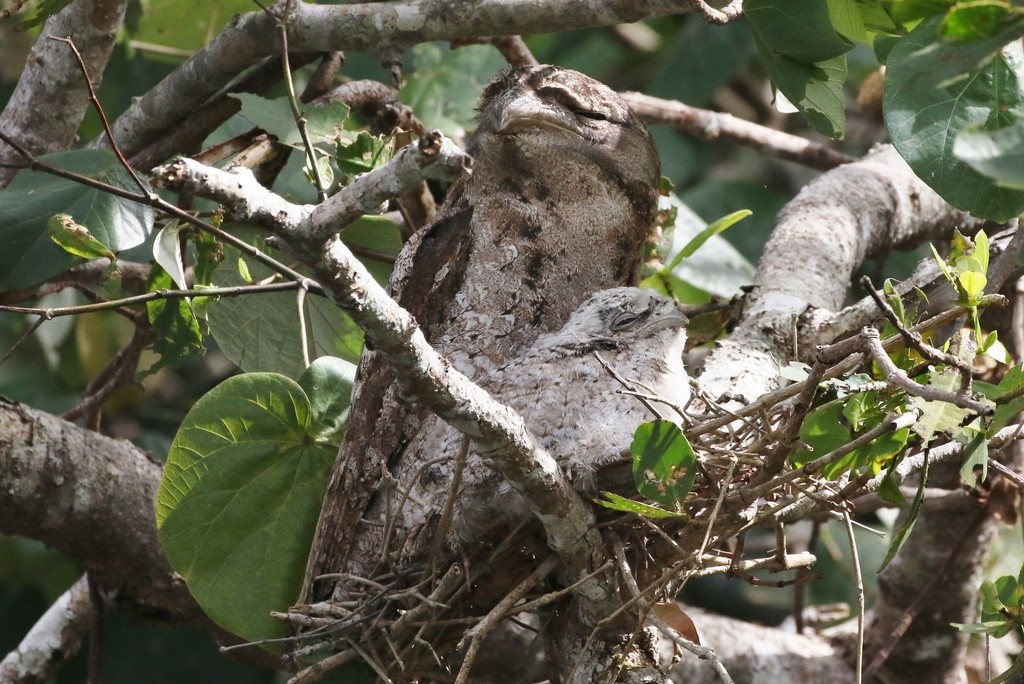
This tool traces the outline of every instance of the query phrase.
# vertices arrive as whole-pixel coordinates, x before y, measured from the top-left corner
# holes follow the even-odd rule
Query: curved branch
[[[779,380],[778,365],[798,355],[797,322],[810,324],[841,308],[853,273],[865,258],[893,247],[908,248],[959,225],[975,225],[977,220],[950,206],[916,176],[891,146],[879,146],[863,159],[828,172],[804,188],[780,213],[755,277],[755,284],[740,324],[729,339],[721,343],[708,358],[699,384],[712,396],[730,396],[749,402],[775,387]]]
[[[294,2],[286,22],[291,51],[323,52],[349,50],[379,54],[385,50],[427,41],[480,38],[493,35],[496,26],[507,34],[525,34],[627,23],[654,16],[687,12],[691,9],[675,0],[551,0],[540,4],[532,0],[480,0],[470,3],[452,3],[448,0],[405,0],[334,5],[316,5]],[[114,124],[115,138],[128,157],[158,138],[160,133],[192,112],[260,58],[275,54],[278,49],[274,31],[277,19],[263,11],[238,16],[221,33],[172,74],[132,104]],[[106,144],[100,139],[94,145]]]

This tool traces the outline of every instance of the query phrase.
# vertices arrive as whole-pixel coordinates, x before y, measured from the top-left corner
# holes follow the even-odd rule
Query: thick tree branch
[[[48,35],[59,38],[71,37],[81,54],[94,86],[98,88],[117,35],[120,30],[127,4],[127,0],[74,0],[46,22],[41,35],[34,45],[20,79],[0,118],[0,128],[33,153],[39,154],[66,149],[74,139],[89,102],[88,90],[75,56],[66,44],[47,39]],[[1,167],[20,160],[21,154],[7,146],[0,146],[0,188],[7,185],[18,169]]]
[[[433,40],[471,39],[493,35],[497,26],[508,34],[525,34],[633,22],[647,17],[688,12],[690,8],[674,0],[552,0],[541,4],[530,0],[481,0],[470,3],[452,3],[447,0],[405,1],[329,5],[293,4],[286,23],[291,51],[318,52],[349,50],[379,54],[389,48],[397,48]],[[172,74],[132,104],[114,125],[115,136],[126,155],[130,157],[159,137],[159,133],[183,119],[260,58],[275,54],[279,48],[274,32],[277,19],[263,11],[238,16],[224,31]]]
[[[117,590],[125,600],[137,603],[141,613],[188,622],[204,622],[204,617],[183,583],[168,566],[156,536],[154,501],[162,469],[131,443],[91,433],[49,414],[0,400],[0,507],[5,513],[0,519],[0,532],[35,538],[79,561],[106,587]]]
[[[880,146],[860,161],[836,168],[805,187],[780,213],[755,278],[755,283],[740,324],[728,340],[721,342],[708,358],[699,384],[712,396],[729,396],[749,402],[775,387],[779,383],[778,364],[797,357],[797,321],[825,317],[841,308],[854,271],[867,257],[895,247],[909,247],[959,226],[974,226],[978,221],[950,206],[915,176],[891,146]]]

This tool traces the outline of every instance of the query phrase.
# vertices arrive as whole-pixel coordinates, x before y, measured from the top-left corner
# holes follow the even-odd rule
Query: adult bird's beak
[[[502,112],[497,128],[498,132],[506,134],[512,134],[532,130],[553,130],[579,134],[577,130],[569,125],[559,113],[533,97],[519,97],[509,103]]]

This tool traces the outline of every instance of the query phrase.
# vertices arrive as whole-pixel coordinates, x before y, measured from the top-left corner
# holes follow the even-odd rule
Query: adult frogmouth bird
[[[578,72],[548,65],[503,70],[486,86],[479,104],[479,125],[467,149],[474,158],[473,172],[454,185],[435,220],[412,237],[398,258],[390,286],[394,298],[414,315],[430,342],[469,377],[479,377],[505,362],[543,333],[559,328],[583,299],[596,290],[637,282],[642,246],[654,219],[660,170],[657,153],[644,126],[612,89]],[[381,483],[422,466],[424,455],[409,452],[426,412],[401,402],[390,371],[381,359],[368,352],[360,364],[347,433],[338,458],[310,556],[304,600],[320,599],[330,593],[312,588],[311,579],[332,571],[370,577],[384,555],[384,530],[366,522],[385,498],[374,495]]]

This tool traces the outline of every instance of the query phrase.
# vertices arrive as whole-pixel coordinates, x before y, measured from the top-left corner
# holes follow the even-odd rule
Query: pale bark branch
[[[88,631],[92,607],[90,600],[87,577],[83,576],[78,580],[42,615],[16,648],[7,654],[0,663],[0,684],[42,684],[52,680],[61,666],[78,652],[83,638]]]
[[[798,357],[798,326],[807,320],[826,318],[841,308],[855,270],[865,258],[895,247],[909,247],[952,230],[953,226],[977,226],[977,220],[949,205],[917,178],[891,146],[880,146],[860,161],[836,168],[805,187],[781,212],[761,260],[743,316],[736,330],[709,355],[699,384],[712,396],[727,396],[750,402],[779,385],[779,364]]]
[[[33,47],[18,83],[0,118],[0,128],[34,154],[41,154],[66,149],[74,139],[89,103],[88,90],[75,56],[66,43],[49,40],[48,36],[72,39],[81,54],[94,86],[98,87],[124,17],[127,0],[75,0],[48,20]],[[0,145],[0,165],[21,161],[21,155],[11,147]],[[0,167],[0,188],[9,183],[18,169]]]
[[[728,113],[711,111],[690,106],[678,101],[663,99],[636,92],[623,92],[622,96],[633,110],[647,123],[668,123],[687,133],[709,140],[724,140],[749,147],[757,151],[824,171],[856,160],[825,145],[818,144],[804,138],[738,118]]]
[[[452,3],[448,0],[403,1],[332,5],[315,5],[295,2],[286,22],[290,49],[299,52],[359,51],[379,54],[426,41],[468,39],[494,35],[496,26],[507,34],[525,34],[626,23],[655,16],[688,12],[691,8],[673,0],[556,0],[540,3],[529,0],[481,0],[470,3]],[[276,18],[262,11],[239,16],[221,33],[182,66],[138,100],[114,123],[115,137],[128,157],[157,138],[159,133],[185,117],[261,58],[275,54],[280,49],[274,31]]]

